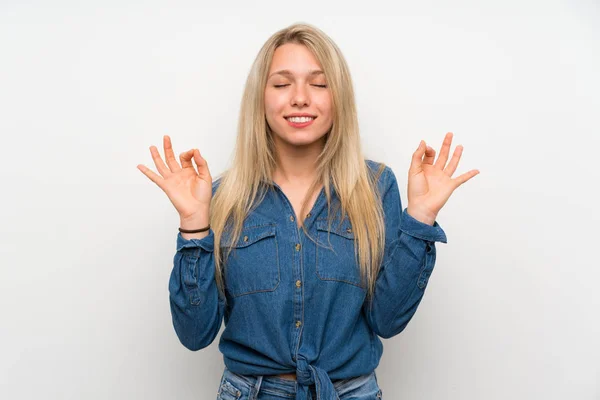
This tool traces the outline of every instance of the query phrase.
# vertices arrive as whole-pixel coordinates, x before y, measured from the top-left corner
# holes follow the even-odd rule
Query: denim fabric
[[[291,400],[295,398],[298,386],[296,381],[273,376],[250,376],[237,374],[225,368],[219,384],[216,400]],[[376,371],[370,373],[349,379],[336,380],[332,382],[335,390],[335,396],[331,399],[342,400],[382,400],[382,391],[378,385]],[[315,390],[312,386],[307,399],[317,399]]]
[[[187,240],[178,234],[174,264],[169,282],[170,304],[174,329],[181,343],[190,350],[199,350],[211,344],[220,330],[222,320],[226,324],[218,345],[227,369],[241,375],[271,375],[296,372],[298,387],[295,400],[309,400],[311,390],[315,390],[317,400],[335,399],[336,391],[332,381],[369,374],[378,366],[383,350],[381,338],[391,338],[405,329],[421,301],[436,260],[436,241],[447,243],[446,235],[436,220],[433,226],[415,220],[402,206],[397,179],[389,166],[385,168],[376,186],[382,195],[386,235],[384,258],[377,278],[372,307],[365,299],[366,292],[354,254],[353,229],[347,217],[342,220],[338,210],[331,225],[327,225],[328,211],[325,193],[322,189],[304,222],[309,233],[320,245],[315,245],[297,225],[292,204],[275,182],[265,188],[265,197],[249,214],[244,222],[242,234],[236,243],[227,243],[228,234],[224,232],[225,242],[235,248],[225,267],[227,307],[217,291],[213,258],[214,232],[203,238]],[[373,161],[366,160],[369,170],[375,173],[379,165]],[[335,191],[331,201],[340,204]],[[213,193],[220,182],[214,181]]]

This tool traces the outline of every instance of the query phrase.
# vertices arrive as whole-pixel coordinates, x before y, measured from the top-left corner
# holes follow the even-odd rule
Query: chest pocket
[[[278,246],[276,228],[274,224],[251,226],[244,227],[238,240],[232,246],[231,252],[226,262],[225,274],[226,288],[233,297],[254,293],[274,291],[280,283],[280,276]],[[229,251],[228,247],[223,250]]]
[[[335,220],[328,226],[328,220],[318,220],[316,223],[318,244],[316,248],[316,274],[322,280],[338,281],[364,288],[366,285],[361,284],[361,278],[358,260],[355,256],[354,235],[352,228],[348,220],[346,219],[341,223]]]

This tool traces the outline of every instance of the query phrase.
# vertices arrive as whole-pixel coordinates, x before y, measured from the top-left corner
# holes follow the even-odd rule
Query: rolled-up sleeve
[[[372,301],[364,303],[363,310],[371,329],[382,338],[390,338],[403,331],[415,313],[422,298],[429,278],[434,268],[436,257],[435,242],[448,242],[444,231],[437,221],[430,225],[417,220],[408,213],[406,207],[403,211],[397,180],[392,170],[387,166],[380,188],[385,219],[386,240],[383,260],[377,278]]]

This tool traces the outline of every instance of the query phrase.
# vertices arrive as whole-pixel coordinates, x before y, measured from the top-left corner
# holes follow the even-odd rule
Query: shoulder
[[[381,193],[384,193],[390,189],[393,185],[397,185],[396,177],[392,169],[383,162],[378,162],[369,159],[365,159],[366,164],[368,167],[371,174],[376,182]]]

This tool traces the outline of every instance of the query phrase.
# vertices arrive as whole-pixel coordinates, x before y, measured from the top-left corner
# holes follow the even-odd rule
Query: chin
[[[288,134],[282,139],[291,144],[301,146],[305,146],[313,144],[319,142],[323,140],[325,135],[312,134],[308,132],[304,133],[292,132]]]

